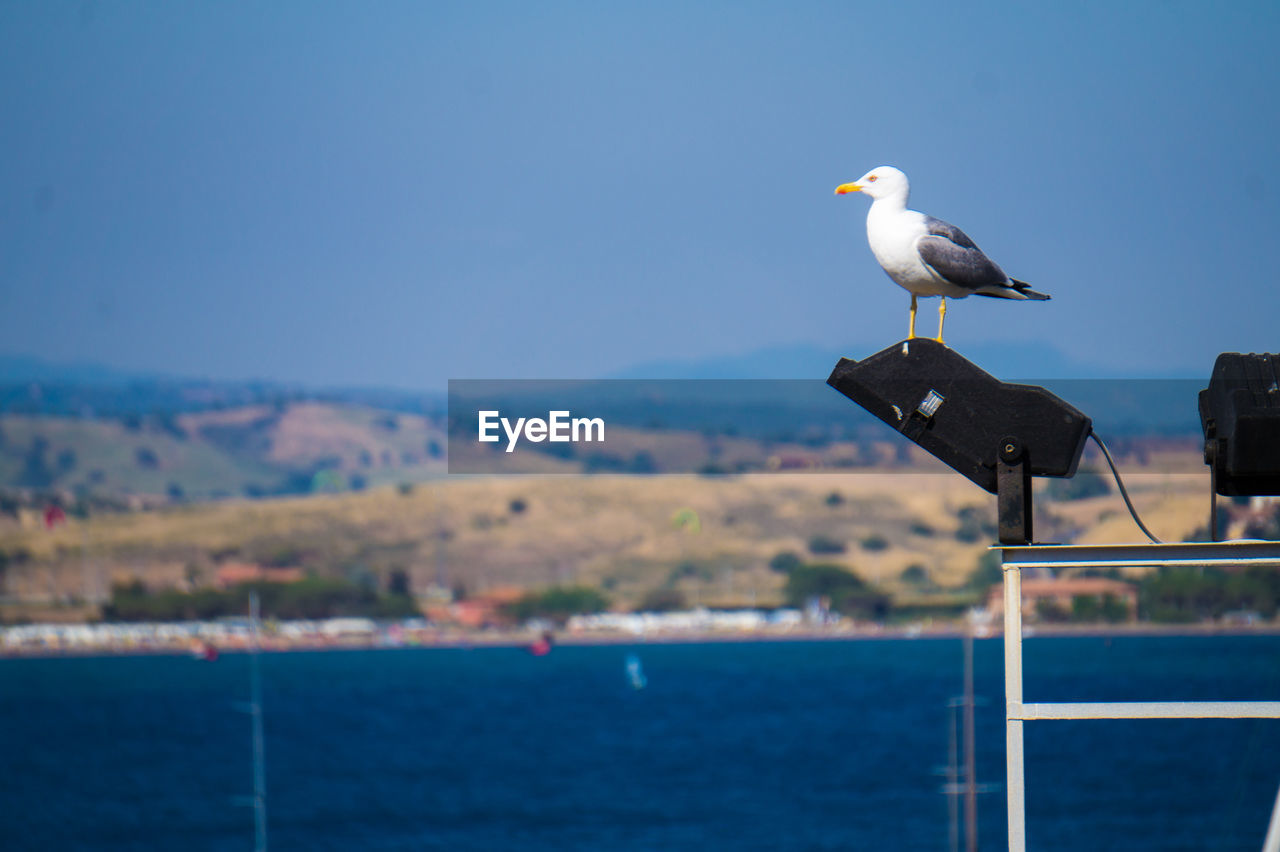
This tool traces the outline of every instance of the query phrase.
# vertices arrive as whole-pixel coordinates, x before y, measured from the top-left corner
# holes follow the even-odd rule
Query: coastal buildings
[[[1137,587],[1131,583],[1102,577],[1024,579],[1021,584],[1022,596],[1022,613],[1025,619],[1033,619],[1054,613],[1071,614],[1083,605],[1101,607],[1110,601],[1125,608],[1127,620],[1135,620],[1137,613]],[[987,611],[992,618],[1002,618],[1004,611],[1003,587],[995,584],[989,591],[986,606]]]

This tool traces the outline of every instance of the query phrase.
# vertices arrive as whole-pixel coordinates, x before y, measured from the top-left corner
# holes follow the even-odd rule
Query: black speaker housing
[[[1215,493],[1226,496],[1280,495],[1280,355],[1266,354],[1221,353],[1216,359],[1208,387],[1200,392],[1198,401],[1200,417],[1205,440],[1205,461],[1212,469]]]
[[[1091,428],[1090,418],[1042,387],[1001,382],[943,344],[929,339],[918,338],[900,342],[860,361],[842,358],[828,378],[828,384],[988,492],[997,494],[997,466],[1002,451],[1013,439],[1031,476],[1073,477]]]

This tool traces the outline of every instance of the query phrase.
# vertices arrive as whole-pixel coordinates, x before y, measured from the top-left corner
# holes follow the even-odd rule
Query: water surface
[[[542,658],[518,649],[416,649],[263,655],[262,659],[271,849],[551,850],[576,849],[946,850],[949,812],[937,771],[948,760],[948,700],[961,690],[961,648],[957,640],[918,640],[558,647]],[[234,802],[252,787],[250,721],[236,706],[248,698],[248,657],[227,654],[211,664],[180,657],[0,660],[0,815],[5,849],[252,849],[252,810]],[[1030,850],[1257,850],[1280,780],[1280,720],[1030,722],[1025,729]],[[1028,638],[1024,650],[1026,700],[1280,700],[1280,637],[1159,638]],[[977,716],[979,782],[1003,783],[1002,652],[999,639],[976,644],[977,692],[989,699]],[[1004,797],[999,791],[980,798],[980,837],[987,850],[1004,847]],[[625,662],[634,653],[642,663],[647,687],[633,690]]]

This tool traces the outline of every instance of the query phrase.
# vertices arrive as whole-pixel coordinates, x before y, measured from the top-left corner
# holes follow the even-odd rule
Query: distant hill
[[[398,481],[409,482],[446,473],[446,414],[463,452],[474,437],[476,406],[536,417],[562,407],[608,421],[611,445],[573,449],[561,444],[536,444],[532,470],[646,473],[680,471],[722,472],[818,464],[852,466],[874,463],[885,454],[907,459],[905,441],[824,384],[840,353],[808,345],[758,350],[741,356],[637,366],[624,374],[651,376],[649,380],[453,383],[451,406],[443,394],[372,388],[313,388],[278,382],[207,381],[126,371],[90,364],[58,365],[32,358],[0,357],[0,489],[69,490],[98,495],[191,499],[307,493]],[[1104,438],[1188,437],[1200,434],[1195,395],[1204,383],[1195,380],[1078,378],[1084,370],[1048,346],[995,344],[969,349],[965,354],[998,377],[1039,372],[1044,384],[1089,415]],[[503,472],[481,459],[454,472]],[[850,349],[852,357],[872,354]]]
[[[0,413],[40,416],[108,417],[168,415],[259,404],[277,405],[306,401],[360,406],[433,416],[443,415],[445,402],[443,392],[418,392],[379,388],[316,388],[293,383],[258,380],[210,380],[120,369],[93,363],[58,363],[25,356],[0,355]]]
[[[419,481],[445,472],[445,438],[439,419],[368,407],[317,402],[282,402],[198,411],[104,418],[36,416],[17,414],[0,415],[0,487],[33,491],[61,491],[118,497],[143,496],[173,500],[289,494],[355,489],[381,483]]]
[[[0,384],[25,384],[35,382],[45,382],[59,384],[100,385],[119,386],[142,381],[158,381],[165,377],[156,373],[120,369],[92,362],[54,362],[30,356],[0,354]]]
[[[1106,365],[1073,360],[1051,345],[1037,342],[1022,343],[998,342],[964,346],[959,352],[987,372],[1006,382],[1041,384],[1089,415],[1104,436],[1162,435],[1199,435],[1200,429],[1196,396],[1208,383],[1209,365],[1202,371],[1174,367],[1162,372],[1136,376],[1122,365]],[[853,344],[842,351],[804,344],[764,348],[733,356],[642,363],[606,377],[623,380],[795,380],[820,386],[842,356],[859,361],[884,347]],[[777,419],[788,419],[795,432],[812,432],[815,422],[860,425],[862,415],[826,388],[815,391],[798,389],[767,414],[759,412],[760,394],[749,391],[750,400],[770,432],[777,431]],[[627,422],[644,422],[642,413]],[[768,381],[759,381],[757,388],[768,388]]]
[[[885,344],[852,344],[841,350],[805,344],[795,344],[762,348],[735,355],[643,362],[605,376],[614,379],[788,379],[825,378],[840,357],[858,360],[879,351]],[[1092,380],[1097,379],[1207,379],[1211,364],[1200,371],[1183,366],[1137,376],[1123,365],[1080,361],[1067,356],[1053,346],[1040,342],[993,342],[967,345],[957,348],[964,356],[988,372],[1006,381],[1040,381],[1054,379]]]

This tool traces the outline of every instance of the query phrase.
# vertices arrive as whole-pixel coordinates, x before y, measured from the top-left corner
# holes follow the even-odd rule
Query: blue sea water
[[[962,690],[959,640],[907,640],[558,647],[542,658],[518,649],[415,649],[262,655],[270,846],[274,850],[754,850],[946,850],[949,808],[936,770],[947,761],[950,699]],[[0,660],[0,847],[11,850],[252,849],[252,810],[234,801],[252,790],[250,719],[236,707],[248,698],[248,657],[229,653],[211,664],[177,656]],[[1259,850],[1280,779],[1280,720],[1028,722],[1026,740],[1028,848],[1044,850]],[[1280,700],[1280,637],[1028,638],[1024,648],[1025,700]],[[978,782],[1004,782],[1002,647],[998,639],[976,642],[976,691],[988,699],[977,714]],[[979,797],[981,848],[1006,846],[1003,791]],[[634,689],[625,664],[632,654],[641,662],[647,686]]]

